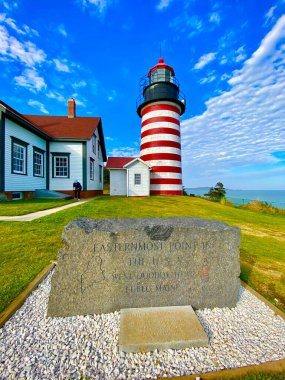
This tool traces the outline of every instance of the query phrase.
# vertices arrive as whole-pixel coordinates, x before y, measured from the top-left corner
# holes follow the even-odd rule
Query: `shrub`
[[[257,200],[254,200],[249,203],[244,205],[240,205],[239,208],[251,210],[251,211],[262,212],[266,213],[275,214],[285,215],[285,210],[277,208],[266,202],[261,201]]]
[[[8,199],[6,195],[4,194],[6,193],[0,193],[0,202],[4,202],[8,201]]]
[[[231,207],[236,207],[235,204],[225,197],[223,197],[222,199],[221,197],[220,204],[223,205]]]

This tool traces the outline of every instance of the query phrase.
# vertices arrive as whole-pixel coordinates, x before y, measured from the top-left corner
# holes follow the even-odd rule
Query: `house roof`
[[[98,129],[104,163],[107,159],[102,125],[100,117],[79,117],[69,118],[66,116],[54,116],[32,115],[25,115],[21,114],[0,100],[0,104],[11,117],[22,123],[27,128],[47,139],[58,139],[89,140],[91,137],[95,129]]]
[[[98,126],[101,120],[101,117],[79,117],[69,118],[66,116],[53,116],[31,115],[23,115],[25,119],[26,119],[35,125],[43,132],[53,138],[61,138],[90,139],[94,131]]]
[[[137,158],[135,157],[109,157],[107,161],[106,168],[109,169],[123,169],[125,165]]]

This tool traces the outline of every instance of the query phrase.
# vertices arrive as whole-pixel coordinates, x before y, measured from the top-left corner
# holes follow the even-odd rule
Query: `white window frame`
[[[135,173],[134,176],[134,185],[141,185],[141,173]]]
[[[53,163],[52,161],[53,166],[53,170],[52,175],[53,178],[70,178],[70,153],[60,153],[54,152],[56,153],[52,153],[52,157]],[[58,165],[57,164],[57,160],[64,159],[66,160],[66,165],[62,167],[66,167],[67,169],[67,174],[61,175],[57,175],[57,167],[61,167]]]
[[[27,154],[28,144],[17,139],[12,137],[12,151],[11,170],[12,174],[25,175],[27,175]],[[20,148],[21,154],[18,150],[18,152],[16,152],[15,148]],[[15,168],[22,166],[22,170],[18,170]],[[16,165],[16,160],[20,162],[21,163],[20,165]],[[19,152],[21,157],[15,155],[19,154]]]
[[[39,149],[34,148],[33,157],[33,175],[36,177],[44,177],[44,152],[37,150]],[[36,156],[37,154],[40,158],[41,156],[40,163],[40,164],[36,162]],[[40,168],[40,170],[41,171],[37,172],[36,168],[38,164],[38,168]]]
[[[94,159],[90,157],[90,174],[89,172],[90,176],[90,180],[94,181],[95,176],[94,175],[94,171],[95,163]]]
[[[92,137],[92,142],[91,140],[92,144],[92,151],[96,156],[96,135],[93,134]]]

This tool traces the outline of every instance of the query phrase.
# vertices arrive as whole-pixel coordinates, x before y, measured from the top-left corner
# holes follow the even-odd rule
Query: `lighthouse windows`
[[[136,185],[140,185],[141,183],[141,174],[139,173],[135,173],[134,176],[134,184]]]
[[[165,69],[157,69],[151,73],[151,81],[152,83],[157,82],[171,82],[171,73],[169,70]]]

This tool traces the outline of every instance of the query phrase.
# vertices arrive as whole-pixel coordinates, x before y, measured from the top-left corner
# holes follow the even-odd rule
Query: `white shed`
[[[137,157],[109,157],[107,163],[106,167],[110,172],[110,195],[113,196],[119,195],[128,196],[150,196],[150,175],[151,167],[144,161]]]

